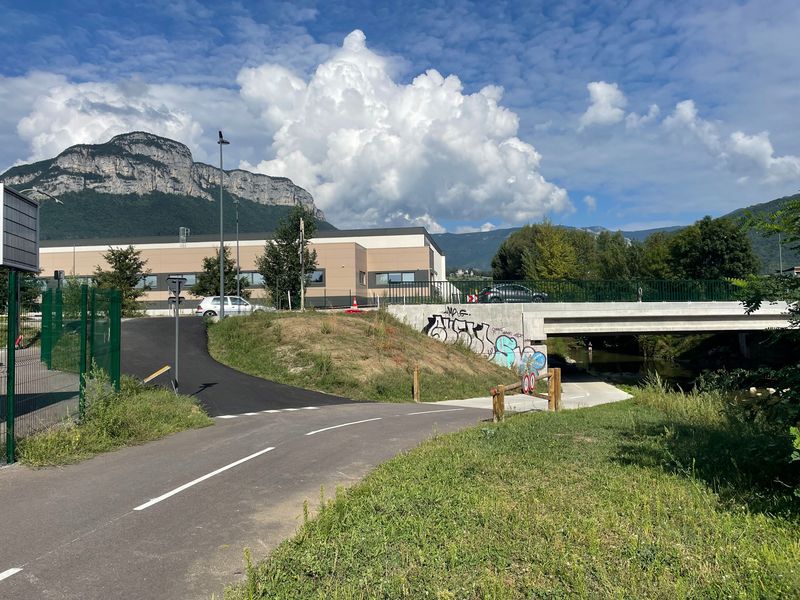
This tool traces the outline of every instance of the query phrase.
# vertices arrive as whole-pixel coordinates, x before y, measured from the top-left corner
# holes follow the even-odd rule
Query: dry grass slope
[[[422,401],[429,401],[488,395],[488,388],[497,383],[508,383],[517,379],[515,374],[474,354],[467,347],[443,344],[405,325],[383,312],[355,314],[309,312],[285,314],[258,313],[244,319],[231,319],[211,326],[209,332],[209,349],[214,358],[243,372],[280,382],[342,395],[355,399],[385,401],[411,401],[411,374],[415,365],[420,366]]]

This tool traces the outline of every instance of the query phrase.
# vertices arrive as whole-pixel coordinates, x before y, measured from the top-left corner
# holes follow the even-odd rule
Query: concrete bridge
[[[562,336],[637,334],[665,334],[732,331],[743,333],[789,326],[788,307],[785,302],[763,305],[761,309],[748,315],[740,302],[610,302],[601,303],[457,304],[390,305],[388,311],[414,328],[446,342],[461,342],[501,364],[518,364],[534,352],[546,353],[547,337]],[[743,352],[747,348],[742,337]]]

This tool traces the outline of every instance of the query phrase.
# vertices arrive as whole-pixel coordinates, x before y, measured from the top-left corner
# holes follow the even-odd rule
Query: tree
[[[491,263],[493,278],[497,280],[518,280],[524,278],[524,268],[522,262],[525,251],[534,246],[536,231],[534,226],[526,225],[519,230],[510,235],[500,246]]]
[[[744,231],[729,219],[715,219],[707,216],[682,230],[672,238],[670,246],[671,261],[676,274],[680,278],[695,279],[743,278],[756,272],[758,267],[758,262],[753,252],[751,244]]]
[[[97,287],[103,289],[120,289],[122,300],[122,312],[124,316],[132,316],[138,314],[139,310],[138,298],[142,296],[150,287],[140,284],[143,278],[150,274],[150,270],[146,268],[147,261],[141,257],[141,252],[131,245],[126,248],[117,248],[109,247],[109,251],[102,256],[109,266],[111,270],[103,270],[97,267],[92,277]]]
[[[219,254],[203,258],[202,270],[197,279],[196,284],[189,289],[194,296],[219,296],[220,273],[219,268]],[[224,262],[225,295],[235,295],[237,290],[236,274],[237,270],[236,262],[231,257],[230,248],[226,245],[223,252]],[[241,297],[249,298],[250,292],[246,287],[250,284],[246,277],[242,277],[239,282],[240,293]]]
[[[549,221],[545,221],[535,226],[535,234],[532,247],[527,248],[524,252],[522,261],[523,273],[526,279],[566,279],[575,277],[577,271],[578,259],[566,229],[552,225]]]
[[[663,232],[655,232],[646,238],[643,244],[642,271],[644,276],[655,279],[664,280],[674,278],[674,273],[671,262],[670,247],[670,236]]]
[[[20,298],[19,299],[21,308],[30,310],[36,307],[38,298],[42,291],[34,273],[24,272],[20,272],[18,277]],[[0,270],[0,311],[6,311],[8,307],[8,289],[9,269],[3,266]]]
[[[604,280],[612,280],[627,279],[632,275],[630,267],[630,245],[621,232],[612,233],[608,231],[602,231],[597,237],[598,278]]]
[[[317,229],[316,219],[311,211],[306,210],[302,205],[295,205],[285,218],[281,220],[275,230],[273,239],[266,242],[264,254],[256,258],[257,271],[263,276],[265,286],[271,293],[273,300],[282,299],[288,291],[299,303],[301,280],[301,252],[303,257],[303,264],[306,276],[317,267],[317,252],[308,250],[308,240],[312,238]],[[300,241],[300,222],[302,218],[304,223],[305,237],[303,242]]]

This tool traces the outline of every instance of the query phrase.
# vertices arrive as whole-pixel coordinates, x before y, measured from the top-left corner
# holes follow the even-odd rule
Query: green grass
[[[104,452],[157,439],[182,430],[208,426],[214,423],[191,397],[179,395],[161,388],[147,387],[126,377],[120,392],[115,394],[104,380],[90,382],[87,387],[87,416],[80,424],[68,421],[20,440],[18,447],[18,457],[21,462],[30,466],[38,467],[73,463]]]
[[[443,344],[403,324],[382,311],[351,315],[310,311],[302,314],[258,313],[243,318],[229,319],[209,326],[209,351],[216,360],[248,374],[278,382],[335,394],[358,400],[411,402],[412,371],[415,365],[420,367],[421,401],[429,401],[488,396],[490,387],[501,383],[508,384],[519,381],[519,376],[510,370],[491,363],[461,344]]]
[[[515,416],[498,425],[484,425],[433,440],[381,466],[354,488],[342,491],[263,563],[246,569],[246,582],[226,591],[226,599],[259,598],[346,599],[365,598],[509,599],[531,598],[800,598],[800,522],[797,498],[774,477],[788,477],[784,464],[749,458],[748,444],[772,440],[770,433],[726,419],[723,400],[715,395],[683,396],[651,387],[630,401],[583,410]]]

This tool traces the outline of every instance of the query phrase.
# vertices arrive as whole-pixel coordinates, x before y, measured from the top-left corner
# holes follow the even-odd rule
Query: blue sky
[[[680,224],[800,190],[800,140],[797,115],[800,104],[800,4],[794,0],[671,2],[645,0],[593,2],[294,2],[110,1],[0,2],[0,103],[0,170],[17,162],[50,158],[71,144],[101,142],[120,132],[143,128],[187,143],[197,160],[215,163],[217,128],[233,142],[226,149],[226,164],[289,177],[310,190],[333,223],[342,227],[422,224],[434,231],[460,231],[519,225],[546,217],[557,223],[631,229]]]

